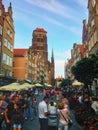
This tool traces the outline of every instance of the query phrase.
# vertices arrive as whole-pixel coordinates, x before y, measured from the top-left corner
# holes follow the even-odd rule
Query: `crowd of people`
[[[5,94],[1,96],[0,97],[0,125],[1,125],[0,127],[2,127],[2,125],[5,125],[5,129],[8,130],[22,130],[24,122],[29,119],[30,121],[31,119],[32,123],[35,118],[39,118],[40,130],[62,130],[63,127],[65,129],[63,130],[68,130],[68,121],[71,120],[72,122],[70,115],[70,111],[68,101],[64,94],[58,89],[43,89],[42,95],[43,99],[42,101],[38,102],[36,98],[39,95],[33,95],[35,94],[29,91],[29,93],[27,92],[23,93],[19,91],[20,92],[15,93]]]
[[[24,121],[24,120],[28,120],[30,118],[32,121],[35,118],[36,114],[35,110],[37,105],[36,98],[31,95],[33,94],[27,93],[21,93],[20,91],[16,93],[12,93],[8,95],[9,94],[5,94],[1,96],[0,97],[0,121],[1,119],[0,123],[0,127],[5,124],[6,130],[22,130],[23,125]]]
[[[68,122],[71,121],[72,123],[72,120],[70,114],[69,103],[67,99],[66,97],[65,99],[65,94],[63,93],[60,92],[62,91],[56,91],[56,92],[53,90],[51,90],[51,92],[47,94],[47,91],[46,94],[42,101],[38,104],[39,118],[40,126],[40,130],[58,130],[56,129],[61,130],[68,130]]]
[[[92,112],[96,115],[98,115],[98,96],[92,95],[90,95],[86,92],[81,91],[81,92],[75,94],[75,93],[72,94],[73,98],[72,99],[74,98],[78,104],[78,105],[84,107],[82,106],[88,107],[86,108],[91,110],[91,112]],[[70,97],[71,97],[71,96],[70,95]]]

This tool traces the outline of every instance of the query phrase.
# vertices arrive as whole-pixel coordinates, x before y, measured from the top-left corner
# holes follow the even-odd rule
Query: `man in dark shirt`
[[[8,102],[8,105],[6,109],[5,110],[5,114],[4,112],[6,125],[6,130],[10,130],[11,126],[11,119],[13,115],[12,116],[12,111],[14,107],[14,103],[18,103],[19,99],[19,97],[15,95],[14,95],[11,100],[11,101]]]

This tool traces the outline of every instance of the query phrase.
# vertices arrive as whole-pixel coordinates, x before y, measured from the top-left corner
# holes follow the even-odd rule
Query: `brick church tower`
[[[48,59],[47,45],[47,35],[46,37],[47,32],[42,28],[36,28],[33,32],[32,44],[32,48],[35,55],[39,54],[40,56],[44,58],[45,61],[49,60]]]
[[[48,52],[47,37],[47,32],[42,28],[37,28],[33,31],[32,40],[32,44],[31,48],[32,52],[32,62],[33,66],[32,70],[33,72],[32,77],[35,82],[47,83],[53,85],[54,77],[54,62],[53,51],[52,54],[51,61],[52,62],[48,61]]]

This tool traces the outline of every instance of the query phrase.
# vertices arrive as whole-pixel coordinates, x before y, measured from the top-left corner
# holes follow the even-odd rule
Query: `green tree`
[[[43,86],[44,84],[44,76],[41,76],[41,82],[40,82]]]
[[[75,77],[75,79],[76,79],[81,82],[82,82],[86,85],[91,85],[92,82],[95,76],[95,71],[94,73],[95,69],[94,71],[95,68],[93,67],[97,65],[94,65],[97,63],[94,63],[96,58],[95,59],[91,59],[93,58],[91,57],[87,58],[84,58],[78,62],[77,62],[75,66],[73,66],[71,70]]]
[[[61,87],[65,87],[66,86],[71,85],[71,81],[68,77],[67,79],[63,79],[60,85]]]
[[[91,55],[91,60],[93,64],[94,72],[94,78],[98,78],[98,55],[93,55],[95,54]]]

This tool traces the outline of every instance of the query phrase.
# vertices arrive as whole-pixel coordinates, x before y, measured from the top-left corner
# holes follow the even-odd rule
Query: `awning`
[[[72,86],[83,86],[85,84],[76,80],[72,83]]]

